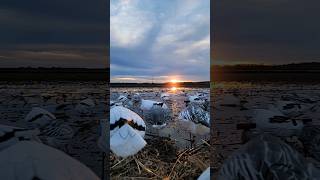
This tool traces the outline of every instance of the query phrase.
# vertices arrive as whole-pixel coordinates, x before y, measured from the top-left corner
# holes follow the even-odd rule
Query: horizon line
[[[189,83],[203,83],[210,82],[210,80],[206,80],[202,81],[180,81],[175,83],[169,82],[171,81],[165,82],[152,82],[154,83],[148,82],[110,82],[112,85],[112,83],[125,84],[174,84],[172,85],[176,84]]]

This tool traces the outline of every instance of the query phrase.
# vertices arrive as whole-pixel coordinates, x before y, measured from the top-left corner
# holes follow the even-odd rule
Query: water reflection
[[[171,87],[171,92],[175,93],[177,89],[176,87]]]

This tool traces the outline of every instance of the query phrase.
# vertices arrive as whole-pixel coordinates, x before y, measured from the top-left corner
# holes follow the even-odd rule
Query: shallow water
[[[30,110],[34,107],[42,107],[50,111],[56,105],[65,103],[70,105],[70,107],[63,111],[55,114],[58,120],[72,127],[75,132],[75,135],[68,145],[66,153],[79,160],[90,168],[99,176],[101,175],[102,155],[101,151],[97,146],[96,142],[98,137],[99,120],[106,117],[107,109],[106,97],[109,92],[107,83],[103,82],[86,81],[80,82],[63,81],[41,82],[24,81],[22,82],[0,82],[0,114],[1,116],[0,123],[13,126],[23,127],[27,126],[23,120]],[[96,101],[96,106],[92,115],[88,116],[82,116],[77,113],[74,108],[77,103],[86,98],[90,98]]]

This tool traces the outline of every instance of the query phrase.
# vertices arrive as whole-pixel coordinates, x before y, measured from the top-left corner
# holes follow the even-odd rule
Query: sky
[[[320,62],[320,23],[318,23],[320,16],[320,1],[316,0],[306,0],[308,1],[295,0],[215,0],[213,7],[213,19],[214,27],[213,32],[214,46],[212,50],[211,58],[212,64],[282,64],[304,62]]]
[[[111,82],[166,82],[175,79],[179,81],[204,81],[209,80],[210,62],[210,0],[111,0],[110,9],[110,60]]]
[[[0,0],[0,68],[13,67],[49,67],[94,68],[106,68],[109,64],[107,60],[108,34],[109,5],[107,0],[97,0],[93,1],[83,0],[51,0],[47,1],[43,0]]]

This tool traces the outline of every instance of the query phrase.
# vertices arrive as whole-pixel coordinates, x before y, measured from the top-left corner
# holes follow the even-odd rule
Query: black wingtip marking
[[[123,118],[121,118],[113,124],[110,124],[110,130],[112,130],[116,128],[117,127],[121,128],[123,125],[128,124],[133,128],[138,130],[140,131],[144,131],[146,130],[145,127],[144,127],[141,125],[139,125],[132,120],[131,121]]]
[[[162,107],[164,103],[162,102],[157,103],[159,102],[152,104],[158,106]]]
[[[30,119],[29,122],[32,122],[38,119],[39,118],[40,118],[45,115],[41,113],[42,114],[39,114]]]

